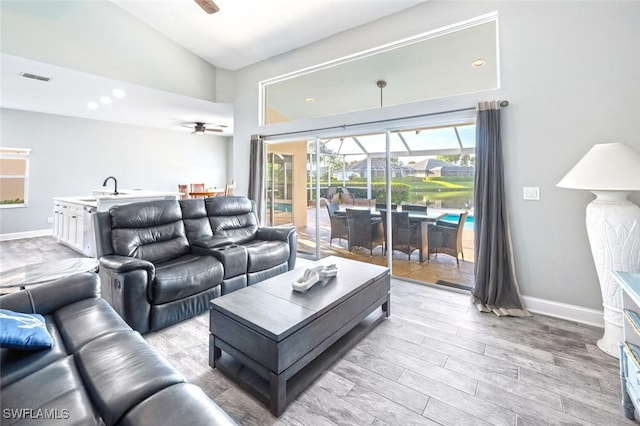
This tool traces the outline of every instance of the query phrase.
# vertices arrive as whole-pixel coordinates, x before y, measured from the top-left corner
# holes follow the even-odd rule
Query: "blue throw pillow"
[[[4,348],[25,349],[35,349],[50,348],[52,345],[52,339],[47,330],[44,317],[38,314],[27,314],[10,311],[11,310],[0,309],[0,347]]]

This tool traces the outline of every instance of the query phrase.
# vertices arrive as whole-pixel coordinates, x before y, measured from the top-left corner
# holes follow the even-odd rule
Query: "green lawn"
[[[404,178],[393,178],[392,183],[393,202],[406,202],[431,205],[438,200],[442,207],[451,208],[469,208],[473,203],[474,180],[468,178],[446,177],[433,177],[426,179],[411,177]],[[359,197],[366,197],[364,193],[366,186],[366,178],[358,178],[346,181],[346,186]],[[382,179],[372,179],[372,185],[375,191],[386,183]],[[333,186],[340,185],[340,182],[332,181]],[[327,187],[326,182],[321,182],[321,187]]]

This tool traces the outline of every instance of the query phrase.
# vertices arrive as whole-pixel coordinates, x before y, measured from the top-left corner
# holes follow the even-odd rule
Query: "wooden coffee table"
[[[299,268],[215,299],[211,300],[209,364],[229,377],[271,409],[274,415],[279,416],[289,404],[320,375],[382,320],[390,315],[390,277],[388,268],[331,256],[316,263],[325,265],[336,264],[339,274],[325,284],[318,284],[303,294],[292,290],[291,283],[303,275],[304,268]]]

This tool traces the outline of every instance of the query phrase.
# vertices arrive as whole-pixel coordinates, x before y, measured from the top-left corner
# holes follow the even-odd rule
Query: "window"
[[[260,82],[261,110],[261,124],[265,125],[363,110],[453,96],[499,88],[498,16],[495,12],[483,16],[418,35],[413,37]],[[377,85],[381,79],[384,86]]]
[[[29,159],[30,149],[12,148],[0,148],[0,208],[23,207],[27,206],[28,183]]]

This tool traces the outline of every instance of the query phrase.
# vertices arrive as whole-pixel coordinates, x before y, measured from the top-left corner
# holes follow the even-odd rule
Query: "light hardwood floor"
[[[241,425],[486,425],[627,425],[635,423],[624,418],[620,404],[620,386],[617,360],[601,352],[594,344],[602,333],[601,329],[538,315],[528,318],[501,318],[477,312],[470,304],[468,294],[392,279],[391,315],[293,402],[280,418],[273,417],[268,410],[220,373],[208,367],[208,313],[144,336],[146,340],[184,374],[187,380],[198,385]],[[7,269],[9,264],[34,262],[77,255],[45,237],[15,242],[0,242],[1,269]]]

